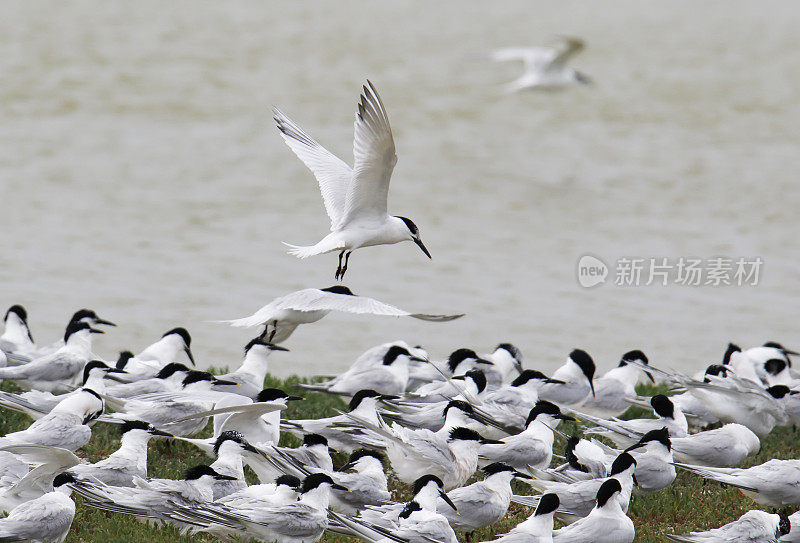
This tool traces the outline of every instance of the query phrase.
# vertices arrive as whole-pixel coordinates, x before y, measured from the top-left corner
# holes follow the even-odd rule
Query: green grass
[[[636,542],[647,543],[664,541],[663,533],[679,533],[716,527],[735,519],[748,510],[759,507],[735,489],[723,487],[717,483],[705,482],[697,476],[679,471],[674,484],[658,494],[632,497],[629,512],[637,531]],[[84,506],[77,497],[77,514],[66,542],[128,542],[169,543],[195,541],[216,541],[213,537],[198,535],[181,535],[177,529],[170,527],[150,527],[129,516],[104,512]],[[187,467],[212,461],[189,444],[158,439],[151,441],[148,467],[150,477],[179,478]],[[347,407],[338,397],[304,391],[306,401],[292,402],[284,414],[286,418],[317,418],[330,416]],[[772,458],[794,458],[798,451],[798,436],[792,428],[779,428],[763,441],[760,453],[746,461],[745,467],[761,463]],[[111,425],[99,423],[94,426],[92,440],[77,453],[91,461],[102,459],[115,450],[119,443],[118,429]],[[511,529],[530,514],[532,510],[513,504],[506,518],[493,526],[477,531],[474,541],[488,540]],[[26,428],[32,422],[27,416],[0,408],[0,435]],[[268,376],[266,386],[278,386],[288,391],[296,384],[305,380],[296,377],[280,380]],[[391,476],[391,489],[396,499],[409,499],[409,488]],[[646,412],[639,408],[631,408],[624,417],[643,416]],[[662,391],[658,388],[644,387],[639,392],[649,396]],[[300,441],[286,434],[281,443],[296,446]],[[325,535],[323,542],[348,541],[344,537]],[[344,455],[336,455],[334,460],[337,467],[345,462]],[[515,483],[517,493],[525,493],[526,485]],[[577,426],[568,425],[562,428],[569,433],[578,430]],[[2,390],[14,390],[14,384],[3,383]],[[563,452],[563,443],[558,438],[556,452]],[[202,436],[210,436],[210,425]],[[254,482],[254,477],[250,473],[247,480]]]

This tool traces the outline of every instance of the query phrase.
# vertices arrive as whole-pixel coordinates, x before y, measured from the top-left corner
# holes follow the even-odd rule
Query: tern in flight
[[[314,246],[297,246],[286,244],[294,256],[302,258],[335,251],[339,252],[339,264],[334,277],[338,280],[344,277],[352,251],[362,247],[412,241],[431,259],[430,253],[421,240],[419,230],[411,219],[399,216],[392,216],[387,213],[387,201],[390,178],[397,159],[394,142],[386,110],[372,83],[367,81],[361,95],[355,122],[354,149],[354,164],[352,168],[320,145],[278,109],[274,109],[274,119],[286,143],[314,174],[319,184],[326,210],[331,222],[331,232]]]

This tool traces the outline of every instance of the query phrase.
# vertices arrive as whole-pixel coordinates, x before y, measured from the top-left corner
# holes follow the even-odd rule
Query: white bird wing
[[[392,172],[397,160],[394,142],[387,114],[380,98],[371,82],[367,81],[362,92],[354,125],[354,173],[348,188],[345,203],[345,213],[334,228],[340,228],[349,223],[358,220],[371,220],[382,221],[386,214],[389,184]]]
[[[435,315],[412,313],[368,297],[354,295],[340,294],[314,289],[304,289],[285,296],[276,305],[276,309],[290,309],[298,311],[339,311],[360,314],[371,314],[389,316],[407,316],[423,320],[434,321],[449,321],[463,316],[463,314],[453,315]]]
[[[317,179],[327,213],[333,226],[339,223],[345,211],[345,203],[347,192],[353,176],[353,169],[343,161],[328,151],[309,136],[280,110],[273,108],[274,118],[284,140],[290,148],[311,171]]]
[[[264,402],[258,402],[256,403],[217,408],[188,415],[175,420],[174,422],[181,422],[192,419],[209,417],[218,414],[231,413],[244,415],[246,420],[254,420],[267,413],[286,409],[286,405],[278,403]]]
[[[491,59],[496,62],[519,61],[523,61],[526,72],[535,72],[543,70],[551,63],[557,54],[556,50],[550,47],[508,47],[494,50],[491,55]]]

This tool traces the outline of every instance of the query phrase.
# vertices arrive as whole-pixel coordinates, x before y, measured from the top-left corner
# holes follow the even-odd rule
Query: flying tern
[[[524,72],[520,77],[506,86],[506,92],[515,92],[527,89],[536,89],[553,90],[576,84],[587,84],[591,82],[590,78],[581,72],[566,66],[567,62],[576,54],[584,49],[584,42],[578,38],[562,37],[557,47],[514,47],[495,50],[491,55],[491,59],[495,61],[522,61],[524,65]]]
[[[464,314],[446,315],[434,315],[409,312],[371,298],[356,295],[347,287],[338,285],[322,289],[309,288],[293,292],[275,299],[250,316],[240,319],[221,321],[236,327],[251,327],[263,325],[265,327],[262,337],[272,343],[280,343],[286,340],[299,325],[312,323],[320,320],[332,311],[339,311],[358,314],[369,314],[400,317],[411,317],[422,320],[437,322],[453,321]]]
[[[352,168],[321,146],[278,109],[274,109],[274,118],[285,142],[314,174],[319,184],[327,213],[331,221],[331,233],[315,245],[306,247],[289,245],[291,254],[300,258],[331,252],[339,252],[339,264],[335,274],[337,279],[344,278],[351,253],[361,247],[412,241],[431,259],[430,253],[421,240],[419,229],[409,218],[387,215],[387,201],[390,178],[397,159],[394,142],[386,110],[372,83],[368,81],[362,91],[355,122],[354,153],[354,167]]]

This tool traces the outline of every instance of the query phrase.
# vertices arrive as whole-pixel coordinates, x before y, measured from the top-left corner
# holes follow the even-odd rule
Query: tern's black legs
[[[277,330],[278,320],[273,321],[265,324],[264,330],[260,336],[260,339],[265,340],[271,344],[273,339],[276,334]],[[272,326],[272,330],[270,333],[270,323]]]
[[[350,254],[353,252],[344,250],[340,252],[338,265],[335,276],[336,280],[342,280],[346,272],[350,256]],[[344,265],[342,265],[342,259],[344,256]]]

